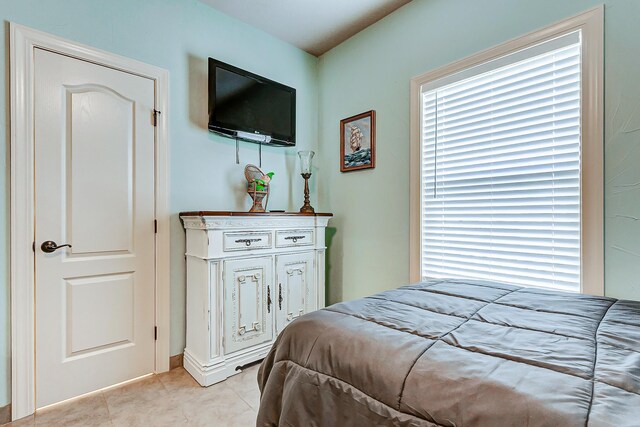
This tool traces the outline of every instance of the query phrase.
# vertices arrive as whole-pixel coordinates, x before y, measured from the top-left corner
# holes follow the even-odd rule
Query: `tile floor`
[[[259,393],[256,376],[259,365],[255,365],[221,383],[205,388],[201,387],[183,368],[178,368],[166,373],[152,376],[118,387],[39,411],[35,415],[4,425],[9,427],[42,425],[47,426],[174,426],[245,427],[255,426],[259,400]]]

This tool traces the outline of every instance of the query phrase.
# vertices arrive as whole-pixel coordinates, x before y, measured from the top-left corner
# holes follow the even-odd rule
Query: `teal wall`
[[[411,78],[604,3],[596,0],[415,0],[322,56],[319,63],[320,123],[320,198],[323,208],[334,212],[336,216],[331,224],[335,229],[329,254],[329,302],[348,300],[407,283],[409,276],[409,83]],[[605,7],[605,265],[606,295],[640,300],[640,111],[640,0],[605,0]],[[377,111],[376,169],[342,174],[339,169],[339,119],[372,109]]]
[[[176,213],[185,210],[213,209],[224,210],[246,210],[250,204],[243,190],[243,165],[258,161],[256,145],[241,144],[241,165],[235,165],[235,146],[232,141],[209,134],[206,130],[207,112],[207,58],[211,56],[297,88],[297,120],[298,146],[294,149],[268,148],[263,150],[263,167],[276,172],[269,207],[276,209],[290,209],[301,206],[302,181],[295,169],[298,149],[317,149],[317,58],[202,4],[194,0],[0,0],[0,20],[4,25],[0,37],[0,100],[0,160],[6,171],[0,175],[0,407],[10,401],[10,318],[8,257],[9,233],[9,123],[8,21],[14,22],[167,69],[170,73],[170,174],[171,196],[171,354],[181,353],[184,347],[185,312],[184,234]]]

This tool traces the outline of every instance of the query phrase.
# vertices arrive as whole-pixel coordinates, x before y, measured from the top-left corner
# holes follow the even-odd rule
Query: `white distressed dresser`
[[[265,357],[277,335],[288,323],[305,313],[325,307],[325,229],[332,214],[258,213],[200,211],[180,213],[186,232],[187,298],[187,328],[184,367],[201,385],[208,386],[221,381],[238,372],[237,368]]]

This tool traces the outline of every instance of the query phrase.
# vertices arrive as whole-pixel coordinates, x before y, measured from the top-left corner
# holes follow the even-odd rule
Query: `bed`
[[[572,294],[484,281],[460,280],[433,280],[381,293],[362,299],[337,304],[299,318],[282,332],[260,368],[258,378],[261,395],[257,426],[475,426],[640,426],[640,303],[609,298]]]

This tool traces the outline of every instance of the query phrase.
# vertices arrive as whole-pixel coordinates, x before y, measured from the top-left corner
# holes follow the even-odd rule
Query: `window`
[[[418,194],[411,195],[418,200],[417,231],[419,257],[417,267],[419,278],[471,278],[579,292],[584,290],[585,258],[593,249],[585,246],[602,240],[602,189],[589,187],[595,174],[602,181],[602,133],[596,138],[591,126],[584,132],[585,116],[592,117],[591,87],[587,84],[593,80],[588,62],[593,56],[585,51],[585,28],[574,27],[533,42],[530,34],[527,46],[489,57],[472,65],[418,81],[414,86],[418,103]],[[583,195],[588,191],[600,191],[600,214],[596,204],[586,205]],[[585,171],[585,163],[592,169],[594,156],[599,158],[600,170]],[[600,218],[600,227],[594,227],[593,215]],[[602,293],[602,277],[600,283],[593,293]]]
[[[499,60],[513,62],[450,84],[424,85],[422,95],[422,277],[468,277],[579,291],[580,287],[580,81],[581,47],[579,31]]]

